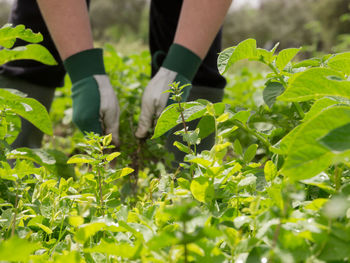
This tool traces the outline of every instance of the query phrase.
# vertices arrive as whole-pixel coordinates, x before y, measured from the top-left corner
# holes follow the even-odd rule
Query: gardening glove
[[[119,104],[115,93],[106,74],[103,61],[103,53],[102,49],[92,49],[80,52],[68,58],[64,61],[64,65],[71,79],[72,83],[73,117],[73,121],[82,132],[93,132],[101,135],[112,134],[112,141],[114,145],[119,146],[119,115],[120,113]]]
[[[170,99],[170,92],[164,92],[170,89],[169,85],[175,82],[180,82],[180,86],[191,83],[201,63],[201,58],[188,49],[178,44],[173,44],[170,48],[168,53],[162,65],[159,70],[149,83],[144,91],[142,99],[141,114],[139,120],[138,128],[135,134],[136,138],[145,138],[149,130],[153,125],[154,119],[159,117],[166,106],[175,102]],[[182,90],[182,101],[186,101],[190,91],[191,87],[190,85]]]

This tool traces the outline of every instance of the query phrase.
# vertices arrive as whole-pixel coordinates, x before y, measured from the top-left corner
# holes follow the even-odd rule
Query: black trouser
[[[43,34],[44,40],[41,44],[45,46],[53,55],[60,64],[56,66],[47,66],[38,62],[26,60],[10,62],[4,65],[0,68],[0,73],[6,76],[17,77],[35,84],[53,88],[58,87],[63,85],[65,71],[58,53],[42,17],[37,4],[35,0],[15,0],[12,9],[9,22],[14,25],[23,24],[35,32],[39,32]],[[182,0],[152,0],[150,14],[150,49],[153,61],[158,60],[158,63],[152,63],[152,75],[154,75],[157,69],[155,64],[161,65],[162,59],[165,57],[159,56],[155,59],[155,54],[166,53],[173,41],[181,8],[182,4]],[[200,68],[196,76],[193,81],[194,85],[223,89],[226,83],[225,79],[220,75],[217,69],[217,56],[221,49],[221,32],[219,32]],[[18,40],[15,45],[23,45],[25,42]]]

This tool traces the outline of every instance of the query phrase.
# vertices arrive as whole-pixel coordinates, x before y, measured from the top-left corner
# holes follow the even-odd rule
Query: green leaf
[[[200,141],[199,134],[199,129],[197,128],[196,130],[192,131],[188,131],[188,132],[183,134],[183,137],[184,141],[192,145],[194,145],[199,144],[201,140]]]
[[[320,173],[326,169],[332,164],[343,160],[349,153],[348,151],[337,154],[331,151],[325,146],[318,142],[318,139],[323,137],[329,133],[329,132],[350,122],[350,107],[343,105],[334,105],[325,109],[303,124],[297,130],[291,139],[288,149],[287,157],[280,173],[294,180],[300,180],[310,178]]]
[[[274,58],[274,52],[272,51],[264,50],[266,49],[257,48],[257,56],[258,60],[262,61],[263,63],[268,64],[272,62]]]
[[[107,179],[106,178],[106,183],[109,183],[121,178],[130,174],[135,171],[134,170],[134,169],[126,167],[127,168],[120,169],[113,173],[114,174],[109,175]]]
[[[275,104],[276,100],[277,97],[281,95],[284,91],[285,90],[282,84],[278,82],[277,82],[272,81],[268,82],[263,92],[263,97],[264,101],[270,109]]]
[[[245,152],[243,157],[243,161],[246,163],[247,163],[251,162],[254,158],[256,154],[257,148],[258,150],[258,146],[257,144],[253,144],[249,146]]]
[[[232,65],[238,61],[245,59],[258,59],[258,54],[256,44],[256,40],[254,39],[248,39],[240,43],[235,47],[231,47],[226,49],[219,54],[218,61],[218,67],[220,74],[224,74]]]
[[[178,110],[178,104],[172,104],[169,106],[163,111],[158,120],[155,129],[154,134],[151,139],[153,139],[157,138],[164,134],[168,131],[170,130],[178,124],[181,123],[180,113]],[[193,108],[193,111],[187,111],[188,118],[205,108],[205,106],[197,102],[188,102],[184,103],[181,103],[181,105],[184,109],[188,110]],[[204,111],[203,111],[201,116],[197,116],[197,118],[201,118],[204,113]]]
[[[0,28],[0,46],[7,48],[12,48],[18,38],[31,43],[38,43],[42,41],[43,40],[43,36],[39,33],[35,33],[30,29],[26,29],[24,25],[18,25],[14,27],[13,28],[11,24],[7,24]]]
[[[202,176],[196,178],[192,180],[190,187],[192,194],[196,200],[197,200],[204,203],[212,201],[214,197],[214,189],[213,185],[209,180],[209,178]]]
[[[307,70],[292,77],[287,88],[285,92],[276,99],[286,101],[305,101],[313,99],[317,99],[326,96],[337,96],[346,98],[350,98],[350,81],[346,81],[343,76],[340,72],[329,69],[323,68],[311,68]]]
[[[205,138],[215,131],[215,119],[211,116],[203,116],[199,122],[197,126],[197,127],[199,130],[199,138],[201,139]]]
[[[339,71],[343,72],[344,74],[349,75],[350,73],[350,52],[345,52],[347,53],[343,53],[337,54],[333,57],[329,59],[327,64],[329,68]]]
[[[66,162],[69,164],[82,164],[91,163],[95,161],[95,159],[87,155],[79,154],[73,156]]]
[[[293,68],[310,67],[318,67],[320,66],[322,62],[321,59],[313,58],[305,60],[304,60],[300,62],[294,64],[293,67]]]
[[[109,154],[106,158],[107,161],[110,162],[116,158],[122,153],[119,152],[116,152]],[[106,145],[108,145],[107,143]]]
[[[134,257],[140,249],[142,244],[138,242],[135,247],[127,243],[122,243],[118,244],[106,242],[103,238],[102,240],[97,246],[90,248],[85,248],[84,251],[86,253],[100,253],[109,255],[113,255],[124,258],[128,258],[130,259]]]
[[[53,233],[53,231],[51,229],[44,225],[40,223],[36,223],[37,227],[38,226],[45,232],[49,235]]]
[[[173,145],[179,149],[181,151],[188,154],[190,153],[190,151],[188,147],[188,146],[185,145],[177,141],[175,141]]]
[[[103,146],[107,146],[110,145],[111,141],[112,143],[112,134],[109,134],[105,136],[104,137],[102,142]]]
[[[229,119],[229,115],[226,111],[226,113],[224,113],[217,118],[216,120],[219,124],[220,123],[227,121]]]
[[[82,243],[82,244],[99,231],[103,230],[103,229],[106,225],[105,223],[97,222],[93,223],[88,223],[90,224],[81,225],[75,234],[75,238],[77,242]]]
[[[39,243],[32,243],[24,239],[19,239],[19,238],[15,236],[7,240],[0,242],[0,261],[13,262],[27,262],[29,258],[29,256],[41,247]]]
[[[1,106],[9,109],[27,120],[46,134],[51,135],[53,134],[53,131],[51,123],[50,118],[44,106],[34,99],[30,98],[24,98],[13,93],[8,90],[0,89],[0,104]]]
[[[251,114],[250,111],[251,110],[243,110],[238,112],[233,115],[232,119],[237,120],[244,124],[246,124],[247,123],[249,119]]]
[[[43,46],[38,44],[27,44],[29,45],[13,48],[15,49],[4,49],[0,50],[0,65],[4,64],[10,61],[19,60],[34,60],[40,62],[44,64],[53,66],[54,65],[58,65],[56,61],[49,51]]]
[[[289,62],[298,54],[301,49],[302,48],[287,48],[289,49],[285,49],[280,52],[279,53],[276,59],[276,67],[281,71],[286,67]]]
[[[239,187],[243,188],[249,186],[253,186],[253,188],[256,184],[257,177],[252,174],[249,174],[238,183],[238,187]]]
[[[350,123],[348,123],[331,131],[323,137],[318,140],[318,141],[332,151],[337,152],[343,152],[350,149]]]
[[[69,224],[73,226],[73,227],[77,227],[83,224],[84,222],[84,218],[80,216],[70,216],[68,219]]]
[[[241,156],[243,155],[243,150],[240,142],[237,138],[234,142],[233,146],[234,148],[235,153]]]
[[[350,249],[349,242],[344,241],[332,235],[328,235],[326,240],[321,253],[318,257],[318,258],[327,262],[335,262],[335,261],[339,262],[344,261],[345,258],[349,258],[350,256]]]
[[[274,179],[277,175],[277,169],[275,165],[272,161],[268,161],[268,163],[267,161],[264,167],[264,172],[266,181],[273,181]]]
[[[309,203],[303,208],[316,211],[322,210],[321,209],[324,205],[326,203],[330,200],[329,199],[323,198],[318,198],[313,200],[311,200],[313,201]]]
[[[320,113],[320,112],[328,107],[336,104],[339,103],[336,99],[332,98],[323,98],[318,100],[313,104],[311,108],[305,115],[303,122],[306,122],[312,118],[316,115]],[[278,151],[279,154],[287,154],[289,148],[297,132],[301,127],[300,125],[296,127],[290,132],[280,141],[279,145],[280,149]]]

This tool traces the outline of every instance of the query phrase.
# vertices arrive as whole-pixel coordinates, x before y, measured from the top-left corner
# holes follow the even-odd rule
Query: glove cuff
[[[95,75],[106,74],[103,59],[103,50],[99,48],[95,48],[93,49],[85,50],[81,52],[75,54],[67,58],[63,63],[66,70],[69,75],[71,80],[73,84],[85,78]]]
[[[176,72],[186,77],[190,81],[192,81],[196,74],[199,67],[201,63],[201,58],[194,53],[190,50],[178,44],[172,44],[164,61],[162,67],[163,67]]]

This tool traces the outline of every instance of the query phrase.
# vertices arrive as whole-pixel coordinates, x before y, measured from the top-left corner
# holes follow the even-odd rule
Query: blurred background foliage
[[[224,24],[224,47],[232,46],[245,39],[250,38],[256,38],[259,46],[267,48],[272,47],[276,42],[280,42],[280,48],[304,46],[305,54],[313,55],[317,52],[338,52],[350,49],[350,0],[345,0],[235,0]],[[148,20],[149,0],[130,0],[126,1],[106,0],[91,0],[91,18],[94,37],[98,43],[127,43],[127,47],[130,43],[147,46],[148,41]],[[0,15],[1,25],[7,22],[12,0],[0,0]]]

